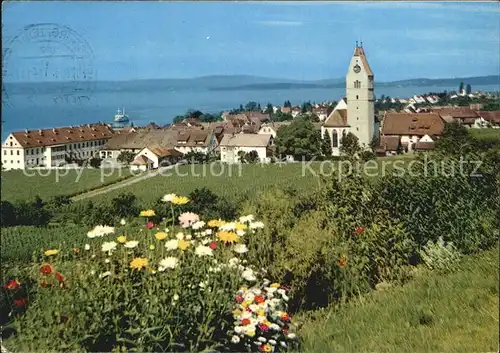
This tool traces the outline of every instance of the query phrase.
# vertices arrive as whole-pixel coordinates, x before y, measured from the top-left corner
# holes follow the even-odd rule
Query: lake
[[[144,125],[152,121],[161,125],[170,123],[175,116],[183,114],[189,109],[195,109],[209,113],[214,113],[235,108],[250,101],[259,102],[263,107],[269,102],[275,105],[283,105],[285,100],[290,100],[293,105],[298,105],[306,101],[317,102],[338,100],[345,95],[345,88],[315,88],[272,90],[243,90],[213,91],[204,89],[158,90],[149,90],[142,88],[141,91],[103,91],[93,92],[88,100],[75,101],[55,100],[53,94],[36,93],[31,95],[23,94],[10,94],[2,104],[2,141],[13,131],[85,124],[99,122],[111,122],[117,109],[123,107],[135,125]],[[405,98],[418,94],[456,90],[458,87],[436,86],[407,86],[405,87],[384,87],[376,88],[375,92],[378,97],[382,95]],[[472,90],[493,91],[498,90],[498,86],[474,86]]]

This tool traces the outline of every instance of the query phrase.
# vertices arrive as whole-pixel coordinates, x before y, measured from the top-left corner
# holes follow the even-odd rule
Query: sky
[[[438,78],[478,76],[499,74],[500,52],[500,2],[478,3],[328,2],[79,2],[2,2],[2,31],[3,49],[28,25],[42,23],[54,23],[69,27],[87,42],[93,53],[93,64],[99,80],[124,80],[166,78],[187,78],[211,75],[247,75],[306,80],[344,77],[357,40],[362,40],[370,66],[378,82],[414,78]],[[10,71],[20,70],[21,60],[9,60]]]

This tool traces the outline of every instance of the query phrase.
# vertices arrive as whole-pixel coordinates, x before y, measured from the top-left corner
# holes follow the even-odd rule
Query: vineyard
[[[45,170],[27,171],[15,170],[2,172],[1,183],[2,200],[14,201],[19,200],[33,200],[37,195],[44,199],[62,195],[71,196],[122,180],[133,175],[126,170],[115,169],[114,171],[103,169],[85,169],[81,170]]]

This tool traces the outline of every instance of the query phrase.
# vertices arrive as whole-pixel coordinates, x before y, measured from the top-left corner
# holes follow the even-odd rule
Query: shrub
[[[454,247],[453,243],[445,243],[442,237],[439,237],[437,241],[433,242],[429,240],[419,253],[424,264],[431,270],[448,271],[453,269],[460,259],[461,255]]]
[[[97,157],[94,157],[89,160],[89,165],[93,168],[100,168],[102,161],[102,159]]]
[[[121,193],[116,197],[112,199],[111,204],[114,211],[116,217],[122,218],[126,218],[136,216],[139,210],[136,204],[136,199],[137,199],[135,195],[131,193]]]
[[[360,153],[360,158],[364,161],[374,160],[376,157],[375,153],[371,151],[367,150],[364,151]]]

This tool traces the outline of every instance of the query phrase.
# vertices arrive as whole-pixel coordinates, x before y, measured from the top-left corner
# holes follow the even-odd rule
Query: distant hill
[[[104,91],[141,91],[146,92],[150,91],[199,90],[277,90],[327,88],[341,88],[345,86],[345,78],[335,78],[311,81],[262,77],[247,75],[215,75],[186,79],[157,79],[122,81],[103,81],[87,82],[84,86],[90,85],[93,92]],[[476,77],[431,79],[423,78],[411,79],[388,82],[376,82],[376,86],[380,87],[429,86],[458,86],[461,82],[472,85],[500,85],[500,79],[498,75]],[[76,86],[74,82],[51,82],[17,83],[4,82],[5,87],[9,94],[38,93],[49,93],[67,91]]]

